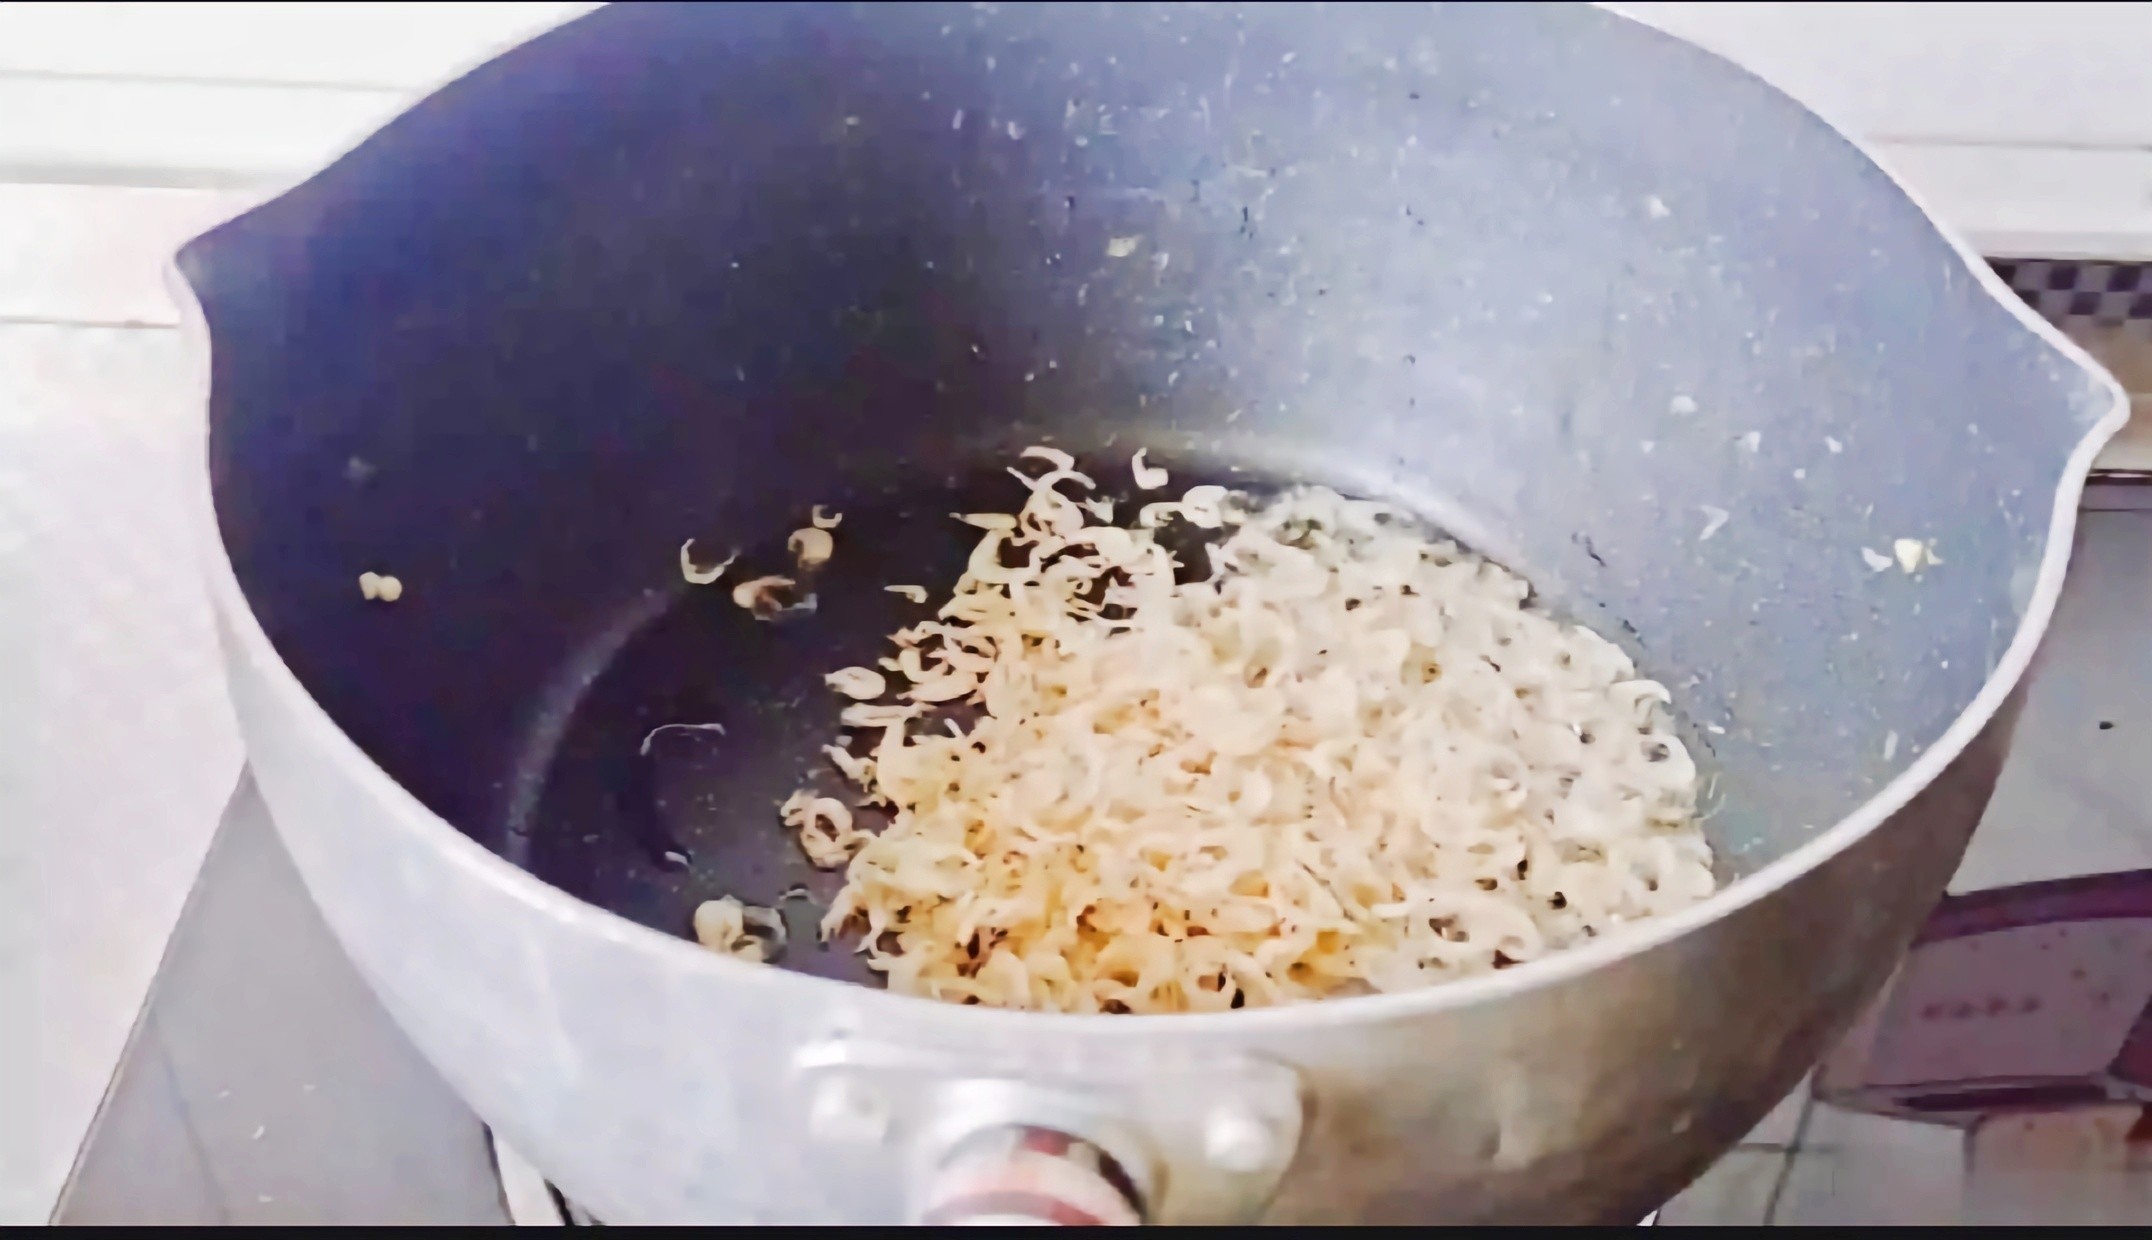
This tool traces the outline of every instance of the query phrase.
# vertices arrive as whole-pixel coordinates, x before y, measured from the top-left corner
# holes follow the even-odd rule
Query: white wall
[[[2128,3],[1615,3],[1613,7],[1734,59],[1859,137],[1937,209],[1990,254],[2152,258],[2152,5]]]
[[[1793,4],[1621,3],[1613,7],[1730,55],[1867,140],[1937,208],[1991,253],[2152,257],[2152,5],[2075,3]],[[0,179],[150,185],[271,185],[288,181],[347,146],[452,71],[593,5],[581,3],[72,3],[0,3]]]
[[[274,185],[288,181],[339,153],[449,75],[595,5],[587,3],[25,3],[0,1],[0,181],[43,181],[175,186],[211,184]]]

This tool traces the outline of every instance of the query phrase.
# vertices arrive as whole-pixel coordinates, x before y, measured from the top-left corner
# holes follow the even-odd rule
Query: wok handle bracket
[[[1253,1221],[1268,1203],[1297,1151],[1304,1109],[1297,1074],[1281,1064],[1230,1053],[1179,1063],[1140,1053],[1102,1065],[993,1064],[854,1036],[809,1045],[796,1060],[809,1138],[831,1159],[832,1173],[884,1182],[890,1211],[914,1223],[1229,1223]]]

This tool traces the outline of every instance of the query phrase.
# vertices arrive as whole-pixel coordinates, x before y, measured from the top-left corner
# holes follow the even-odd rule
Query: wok
[[[187,246],[179,259],[205,328],[210,574],[249,755],[293,857],[332,927],[410,1037],[491,1126],[608,1222],[951,1218],[951,1153],[1025,1141],[1069,1175],[1060,1205],[1098,1188],[1152,1221],[1625,1221],[1656,1206],[1760,1118],[1880,983],[1943,886],[1991,790],[2021,677],[2057,596],[2082,476],[2124,412],[2120,393],[1844,137],[1767,86],[1702,51],[1597,9],[1541,6],[638,5],[603,9],[488,62],[430,96],[311,180]],[[1547,960],[1422,992],[1185,1017],[1076,1017],[957,1008],[879,991],[844,945],[819,948],[799,903],[783,968],[719,959],[683,938],[699,900],[831,891],[777,824],[774,805],[817,769],[838,708],[820,673],[870,657],[909,614],[884,583],[951,584],[968,545],[946,513],[1015,502],[1001,467],[1030,443],[1055,443],[1112,479],[1139,447],[1185,482],[1316,482],[1405,505],[1531,579],[1545,605],[1611,636],[1673,690],[1712,788],[1709,827],[1730,887],[1708,904]],[[816,613],[770,626],[679,577],[679,544],[744,550],[739,572],[773,572],[811,504],[846,513]],[[401,579],[393,605],[361,598],[363,571]]]

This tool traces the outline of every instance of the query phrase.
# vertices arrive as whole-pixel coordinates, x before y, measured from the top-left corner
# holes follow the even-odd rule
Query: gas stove
[[[61,1224],[586,1224],[592,1221],[491,1135],[402,1035],[332,936],[294,870],[250,777],[241,776],[54,1216]]]

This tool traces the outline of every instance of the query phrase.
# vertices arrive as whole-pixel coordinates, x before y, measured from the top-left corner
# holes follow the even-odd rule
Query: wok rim
[[[1941,775],[1987,725],[2018,685],[2048,627],[2066,576],[2082,494],[2097,454],[2129,420],[2130,400],[2119,383],[2075,343],[2016,296],[1976,250],[1936,215],[1925,199],[1861,142],[1787,93],[1719,54],[1610,6],[1596,3],[1598,11],[1730,65],[1823,125],[1887,177],[1950,247],[1986,293],[2027,330],[2108,391],[2109,408],[2082,433],[2064,464],[2036,579],[2016,632],[1988,679],[1941,735],[1865,802],[1806,842],[1692,906],[1517,966],[1413,990],[1210,1013],[1124,1015],[1048,1012],[963,1005],[726,957],[568,894],[489,850],[427,807],[361,750],[311,695],[275,649],[243,593],[217,521],[209,457],[211,335],[201,301],[175,259],[165,279],[178,308],[199,440],[187,520],[201,545],[208,594],[230,640],[223,654],[230,674],[242,663],[258,677],[307,748],[348,769],[391,827],[433,851],[459,873],[572,930],[596,935],[648,955],[659,969],[758,991],[765,1001],[847,1006],[864,1029],[881,1013],[922,1022],[951,1037],[997,1032],[1105,1038],[1217,1034],[1253,1036],[1408,1020],[1497,1002],[1564,984],[1683,938],[1778,892],[1869,836]],[[282,189],[241,214],[274,210]],[[294,184],[309,182],[342,161],[342,153]],[[444,77],[444,85],[506,48]]]

